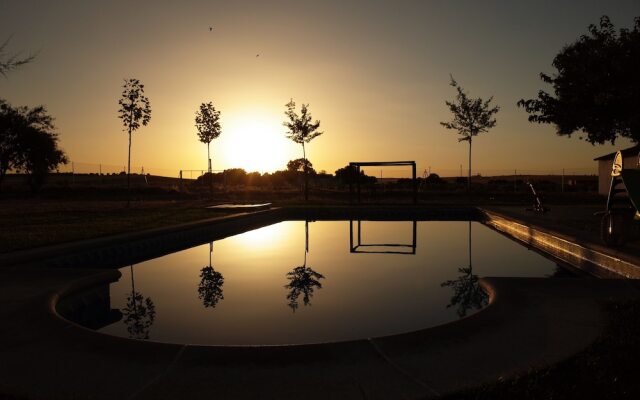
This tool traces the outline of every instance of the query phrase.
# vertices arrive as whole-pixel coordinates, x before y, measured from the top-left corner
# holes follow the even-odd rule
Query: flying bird
[[[213,29],[213,27],[210,26],[209,29],[210,33]]]
[[[259,57],[260,55],[261,54],[256,54],[256,57]]]

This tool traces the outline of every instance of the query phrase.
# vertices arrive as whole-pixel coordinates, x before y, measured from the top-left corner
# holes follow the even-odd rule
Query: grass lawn
[[[205,209],[211,202],[201,201],[156,201],[132,202],[131,207],[127,209],[124,201],[85,201],[22,199],[0,201],[0,227],[0,253],[8,252],[126,232],[135,231],[166,226],[224,215],[226,213]]]

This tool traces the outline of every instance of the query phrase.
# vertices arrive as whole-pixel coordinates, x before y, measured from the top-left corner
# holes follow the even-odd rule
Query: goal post
[[[355,168],[357,201],[359,203],[361,202],[360,189],[360,172],[362,167],[383,166],[412,166],[412,180],[413,204],[417,203],[417,190],[416,163],[415,161],[393,161],[375,162],[367,161],[365,162],[350,162],[348,166]],[[349,185],[350,195],[350,200],[352,200],[353,194],[353,184],[351,181]]]

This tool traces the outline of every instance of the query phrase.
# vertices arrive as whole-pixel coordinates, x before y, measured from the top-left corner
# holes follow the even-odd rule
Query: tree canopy
[[[484,102],[481,98],[470,98],[467,94],[458,84],[452,76],[449,84],[457,90],[456,100],[452,101],[444,101],[453,115],[453,119],[448,122],[441,122],[440,124],[448,129],[456,130],[462,137],[457,140],[461,141],[472,141],[472,138],[480,133],[486,132],[496,125],[496,120],[493,116],[499,111],[499,106],[490,107],[493,96]]]
[[[451,76],[450,85],[455,88],[457,92],[455,101],[444,101],[453,115],[453,120],[439,123],[447,129],[456,130],[462,137],[458,139],[459,142],[466,141],[469,143],[468,186],[468,190],[471,191],[471,150],[473,137],[483,132],[487,132],[491,128],[495,127],[497,122],[494,116],[499,110],[499,106],[491,106],[492,96],[485,101],[481,98],[470,98],[466,93]]]
[[[344,184],[355,184],[358,180],[362,184],[374,184],[377,182],[377,178],[373,176],[365,175],[364,171],[361,169],[359,173],[359,180],[358,178],[357,167],[350,165],[348,165],[335,171],[335,176],[338,181]]]
[[[55,131],[53,119],[42,105],[34,108],[24,107],[14,107],[5,101],[0,99],[0,183],[8,170],[14,170],[21,171],[27,174],[29,184],[34,191],[42,186],[47,173],[68,162],[65,153],[58,146],[58,135]]]
[[[288,120],[282,124],[289,130],[285,133],[286,137],[295,142],[302,145],[303,153],[303,159],[307,160],[306,156],[305,143],[308,143],[316,137],[321,135],[324,133],[318,130],[320,123],[319,119],[312,123],[312,117],[308,109],[308,104],[302,104],[300,114],[299,116],[295,109],[296,103],[292,99],[285,105],[287,108],[285,114]],[[308,180],[309,170],[304,167],[304,178],[305,176],[304,192],[305,200],[308,200]]]
[[[216,110],[212,102],[202,103],[196,113],[195,124],[199,140],[203,143],[208,144],[219,136],[221,132],[221,126],[219,121],[220,117],[220,111]]]
[[[552,76],[541,72],[540,79],[553,87],[553,94],[540,89],[537,98],[519,101],[518,106],[523,107],[529,114],[529,122],[554,124],[558,135],[570,136],[577,131],[585,134],[584,139],[592,144],[615,143],[616,138],[621,137],[629,138],[637,144],[640,140],[640,17],[635,17],[633,29],[621,29],[617,33],[608,16],[603,16],[597,26],[592,24],[588,28],[589,34],[580,36],[578,40],[564,47],[555,57],[552,64],[556,71]]]
[[[314,170],[313,165],[309,160],[302,158],[291,160],[287,163],[287,171],[292,172],[303,172],[308,171],[312,175],[316,174],[315,168]]]
[[[139,128],[141,124],[145,126],[150,122],[151,114],[151,109],[149,99],[144,94],[144,85],[137,79],[125,79],[121,96],[118,102],[120,106],[118,118],[122,119],[124,130],[130,134]]]
[[[286,104],[287,110],[285,114],[289,120],[282,124],[289,129],[286,134],[287,138],[299,144],[309,143],[314,138],[323,134],[324,133],[317,130],[320,125],[319,119],[312,123],[312,117],[308,109],[308,104],[302,104],[300,114],[299,116],[295,109],[296,104],[292,99],[290,102]]]

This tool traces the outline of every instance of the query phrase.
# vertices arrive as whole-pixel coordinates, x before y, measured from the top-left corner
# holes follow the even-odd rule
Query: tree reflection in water
[[[287,295],[288,305],[294,313],[299,306],[298,299],[302,293],[303,299],[303,304],[306,306],[311,305],[310,300],[313,295],[315,288],[320,289],[323,287],[319,280],[325,278],[323,275],[306,266],[307,258],[307,254],[309,250],[309,236],[308,221],[305,221],[305,247],[304,262],[302,266],[295,267],[293,270],[287,273],[287,278],[290,282],[284,287],[289,290]]]
[[[136,339],[149,339],[150,329],[154,322],[156,313],[154,304],[150,297],[144,297],[139,291],[138,293],[135,289],[133,265],[131,265],[131,274],[132,292],[127,296],[125,308],[121,311],[124,317],[123,321],[127,327],[129,338]]]
[[[224,300],[223,291],[224,278],[221,273],[216,271],[212,266],[211,258],[213,242],[210,242],[209,265],[201,269],[200,276],[201,279],[198,288],[198,296],[205,308],[215,308],[220,300]]]
[[[448,280],[442,283],[440,287],[452,287],[455,292],[446,308],[457,306],[457,313],[459,317],[464,317],[470,309],[480,309],[484,307],[488,304],[488,295],[481,287],[479,283],[479,277],[473,273],[471,251],[471,221],[469,221],[469,266],[457,269],[462,275],[453,280]]]

